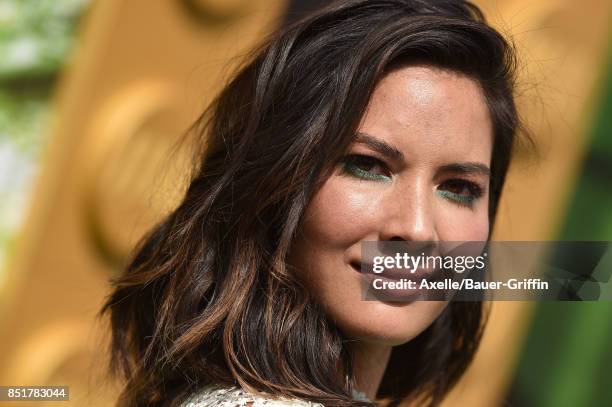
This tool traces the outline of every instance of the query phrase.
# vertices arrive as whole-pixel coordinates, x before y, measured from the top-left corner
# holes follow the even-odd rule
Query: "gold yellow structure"
[[[175,141],[223,85],[235,61],[283,21],[287,0],[99,0],[88,11],[75,54],[64,77],[55,102],[55,121],[27,220],[0,296],[0,385],[70,385],[70,406],[111,406],[117,387],[104,379],[106,327],[94,318],[108,292],[108,279],[119,272],[123,260],[139,236],[177,202],[184,177],[180,156],[166,160]],[[596,95],[599,69],[605,56],[612,6],[608,1],[530,0],[478,1],[494,24],[514,37],[521,54],[522,111],[540,145],[541,158],[537,164],[521,155],[513,168],[502,203],[495,238],[499,240],[551,240],[562,216],[582,155],[592,96]],[[444,405],[489,407],[501,404],[528,321],[530,303],[495,303],[482,347],[471,369]],[[42,407],[44,402],[30,404]]]

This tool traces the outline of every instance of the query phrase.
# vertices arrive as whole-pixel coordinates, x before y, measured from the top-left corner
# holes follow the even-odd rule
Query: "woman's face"
[[[291,252],[290,258],[301,279],[325,309],[332,321],[350,338],[391,345],[397,345],[409,341],[429,326],[446,306],[446,302],[435,301],[389,302],[363,300],[358,266],[362,260],[361,243],[367,241],[487,241],[489,231],[488,210],[488,192],[493,133],[488,110],[481,90],[476,82],[461,74],[425,65],[399,68],[386,75],[375,89],[358,130],[358,135],[343,160],[314,196],[307,208],[302,225]]]

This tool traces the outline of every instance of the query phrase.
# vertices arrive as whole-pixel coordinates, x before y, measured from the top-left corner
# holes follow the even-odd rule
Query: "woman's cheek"
[[[310,237],[334,246],[338,245],[344,247],[355,242],[368,239],[375,240],[377,236],[375,227],[377,220],[381,213],[381,194],[372,188],[341,176],[332,176],[317,193],[311,201],[306,214],[305,227]]]
[[[488,209],[486,204],[476,206],[472,209],[458,206],[449,202],[444,202],[438,206],[436,226],[438,235],[441,241],[483,241],[487,240],[489,233],[489,228]]]

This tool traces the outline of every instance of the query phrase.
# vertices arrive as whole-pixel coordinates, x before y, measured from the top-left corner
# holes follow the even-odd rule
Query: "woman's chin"
[[[363,309],[354,311],[351,318],[344,321],[338,321],[340,328],[350,338],[387,346],[396,346],[401,345],[415,338],[432,324],[444,309],[447,303],[440,301],[416,301],[402,304],[396,303],[392,304],[372,301]]]

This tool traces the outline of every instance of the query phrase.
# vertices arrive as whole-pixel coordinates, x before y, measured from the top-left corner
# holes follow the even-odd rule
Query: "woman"
[[[362,301],[359,280],[360,246],[364,241],[486,241],[489,237],[519,125],[513,97],[513,52],[502,36],[486,24],[480,10],[466,1],[388,0],[351,0],[338,2],[274,35],[229,83],[193,129],[200,140],[195,175],[181,204],[142,241],[125,274],[117,280],[103,312],[110,314],[113,334],[112,368],[123,372],[127,380],[119,401],[119,406],[226,406],[291,405],[371,406],[384,399],[394,406],[407,399],[436,406],[469,365],[479,342],[484,319],[481,302],[404,301],[400,302]]]

